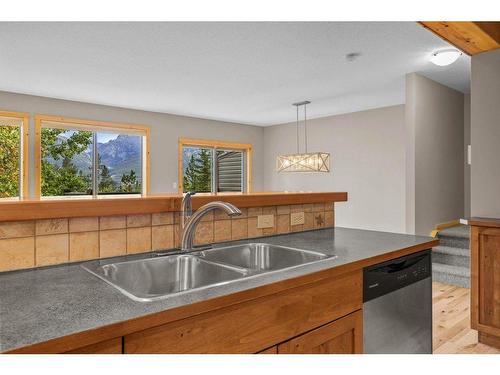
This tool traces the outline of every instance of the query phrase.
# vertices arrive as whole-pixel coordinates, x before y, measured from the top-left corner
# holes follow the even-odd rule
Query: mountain
[[[130,170],[134,170],[140,182],[142,178],[141,161],[142,141],[140,136],[118,135],[117,138],[104,143],[98,143],[97,147],[100,158],[100,162],[108,167],[112,178],[115,182],[120,183],[122,175],[130,173]],[[87,174],[91,172],[92,160],[92,152],[90,146],[86,151],[73,157],[72,161],[76,168]],[[61,160],[55,161],[50,157],[46,159],[57,165],[61,166]],[[58,136],[60,142],[65,141],[68,137],[63,134]]]
[[[116,182],[120,181],[122,174],[126,174],[130,172],[130,170],[134,170],[140,181],[141,173],[141,161],[142,141],[140,136],[119,135],[116,139],[112,139],[105,143],[98,143],[98,151],[100,158],[100,162],[108,167],[113,178]]]

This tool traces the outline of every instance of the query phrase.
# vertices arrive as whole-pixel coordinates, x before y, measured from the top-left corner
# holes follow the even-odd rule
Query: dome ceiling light
[[[446,66],[451,64],[455,62],[462,54],[463,53],[456,49],[448,49],[444,50],[438,51],[431,55],[430,61],[434,64],[438,66]]]
[[[318,152],[308,153],[307,136],[307,112],[306,108],[310,101],[301,101],[303,102],[293,103],[296,108],[296,130],[297,150],[297,154],[281,155],[277,156],[277,172],[330,172],[330,153]],[[299,143],[299,107],[304,106],[304,116],[305,152],[300,154]]]

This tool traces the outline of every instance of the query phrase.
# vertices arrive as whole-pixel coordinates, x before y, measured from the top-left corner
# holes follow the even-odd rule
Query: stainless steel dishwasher
[[[432,354],[432,294],[431,251],[427,250],[368,267],[364,269],[363,315],[364,353],[392,354],[417,353]]]

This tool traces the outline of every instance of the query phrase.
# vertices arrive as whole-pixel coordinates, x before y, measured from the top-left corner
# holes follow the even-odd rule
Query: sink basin
[[[249,271],[227,265],[214,263],[192,255],[173,255],[169,256],[96,266],[83,266],[89,271],[118,289],[131,298],[140,301],[150,301],[162,298],[185,291],[223,283],[245,277]]]
[[[316,261],[327,258],[326,255],[319,253],[263,243],[252,243],[213,249],[201,252],[200,256],[206,260],[244,268],[256,271],[269,271],[282,269],[300,265]]]

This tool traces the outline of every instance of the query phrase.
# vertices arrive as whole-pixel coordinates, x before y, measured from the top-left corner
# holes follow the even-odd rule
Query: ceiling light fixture
[[[281,155],[277,156],[277,172],[330,172],[330,153],[320,152],[308,153],[307,142],[307,104],[310,104],[310,101],[301,101],[303,102],[293,103],[296,108],[296,130],[297,150],[297,154]],[[304,106],[304,115],[305,153],[300,153],[299,144],[299,107]]]
[[[432,54],[430,60],[433,63],[438,66],[446,66],[451,64],[455,62],[462,54],[463,53],[456,49],[446,49],[448,50],[444,50],[438,51]]]

